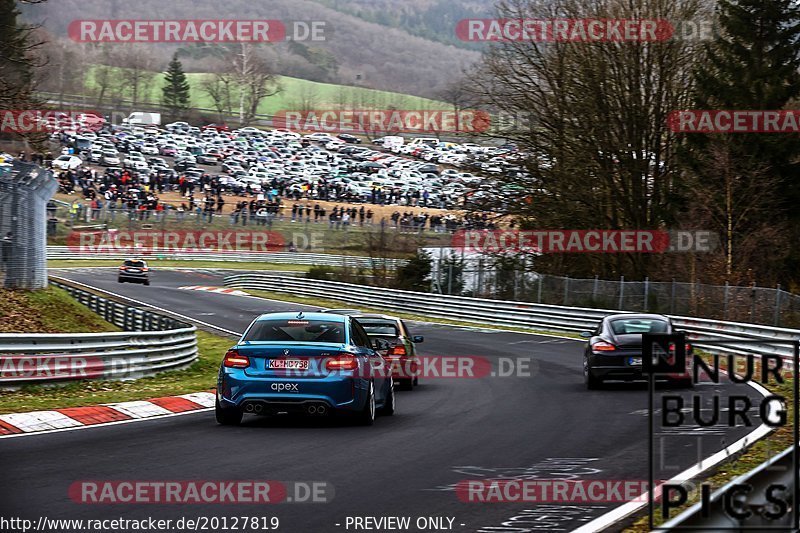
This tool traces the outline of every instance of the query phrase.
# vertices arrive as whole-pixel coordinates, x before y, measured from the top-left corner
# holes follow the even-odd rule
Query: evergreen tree
[[[737,274],[752,269],[761,271],[760,279],[766,281],[764,273],[790,275],[791,254],[788,243],[774,242],[776,228],[797,228],[800,221],[800,180],[797,157],[800,152],[800,136],[781,133],[749,134],[690,135],[688,141],[690,165],[697,179],[696,184],[706,195],[692,194],[689,202],[700,202],[710,221],[718,223],[725,255],[726,277],[734,282]],[[800,93],[800,9],[793,0],[719,0],[717,11],[719,34],[705,48],[705,60],[699,63],[695,73],[696,94],[695,102],[697,109],[754,110],[779,110],[788,107]],[[742,245],[749,242],[749,248],[761,246],[762,256]],[[795,240],[800,234],[800,229],[793,229]],[[773,242],[762,242],[768,234]]]
[[[0,108],[11,109],[27,108],[34,104],[32,96],[34,75],[34,69],[42,63],[33,53],[34,49],[42,43],[33,39],[31,34],[36,27],[23,24],[18,20],[20,13],[17,8],[15,0],[0,0]]]
[[[404,265],[397,269],[396,276],[396,288],[408,290],[423,291],[427,291],[430,287],[430,277],[432,270],[432,261],[430,255],[424,251],[418,250],[415,256],[407,261]]]
[[[163,104],[169,109],[169,113],[174,119],[185,114],[189,107],[189,103],[190,87],[180,61],[175,53],[169,64],[165,77],[165,84],[162,89],[163,95]]]

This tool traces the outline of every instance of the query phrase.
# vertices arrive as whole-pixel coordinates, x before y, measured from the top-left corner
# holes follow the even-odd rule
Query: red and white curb
[[[227,294],[239,296],[246,296],[249,294],[240,290],[229,288],[222,287],[204,286],[185,286],[178,289],[185,290],[189,290],[202,291],[223,294]]]
[[[40,432],[73,429],[82,427],[125,422],[150,418],[168,416],[211,408],[215,402],[215,394],[210,392],[200,392],[176,396],[155,398],[147,400],[122,402],[85,407],[66,408],[53,410],[6,414],[0,415],[0,438]]]

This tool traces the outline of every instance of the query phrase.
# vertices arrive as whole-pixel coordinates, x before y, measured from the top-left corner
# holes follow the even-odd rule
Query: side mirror
[[[416,335],[412,337],[412,341],[415,343],[420,343],[424,342],[424,336],[418,335]]]
[[[580,337],[585,338],[590,338],[593,336],[593,332],[589,331],[584,331],[579,333]]]

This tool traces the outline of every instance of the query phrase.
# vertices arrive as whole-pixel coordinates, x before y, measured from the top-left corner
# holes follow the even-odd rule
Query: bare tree
[[[307,84],[303,84],[294,94],[295,96],[292,100],[291,106],[293,110],[305,113],[316,109],[319,103],[319,92],[313,85]]]
[[[156,73],[154,72],[155,68],[153,56],[147,47],[135,45],[131,45],[121,49],[121,51],[116,57],[117,66],[121,67],[120,77],[124,82],[126,87],[126,91],[131,97],[133,108],[142,100],[147,101]]]
[[[231,74],[238,85],[239,93],[239,117],[242,125],[248,125],[255,118],[260,104],[264,98],[274,95],[281,91],[281,87],[276,76],[270,68],[265,59],[258,54],[258,47],[248,43],[241,43],[232,59],[231,68]]]
[[[632,229],[657,229],[672,221],[675,210],[670,198],[681,183],[676,149],[679,143],[677,134],[667,129],[667,119],[671,111],[688,108],[692,83],[692,69],[698,54],[698,44],[675,39],[656,42],[550,42],[512,41],[493,45],[472,77],[482,106],[518,119],[495,135],[513,140],[526,156],[523,162],[527,173],[504,177],[493,205],[487,207],[511,212],[525,226],[542,227]],[[700,8],[700,0],[507,0],[498,4],[499,19],[599,19],[603,20],[642,19],[694,20]],[[567,261],[576,273],[644,277],[651,257],[644,254],[574,254],[570,257],[545,257],[538,263],[562,269]]]

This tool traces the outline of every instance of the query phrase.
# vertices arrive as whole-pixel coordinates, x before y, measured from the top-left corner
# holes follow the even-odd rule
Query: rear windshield
[[[653,333],[664,333],[668,331],[668,323],[662,320],[654,319],[619,319],[611,322],[612,331],[616,334],[630,334]]]
[[[339,343],[345,343],[345,324],[341,322],[316,320],[292,320],[262,320],[255,323],[246,334],[243,340],[248,341],[300,342]]]
[[[368,321],[358,320],[358,321],[369,335],[380,336],[388,336],[395,337],[399,336],[399,331],[395,323],[390,321],[376,321],[372,320]]]
[[[130,260],[126,260],[124,263],[125,266],[133,267],[137,267],[141,268],[145,267],[145,265],[144,261]]]

